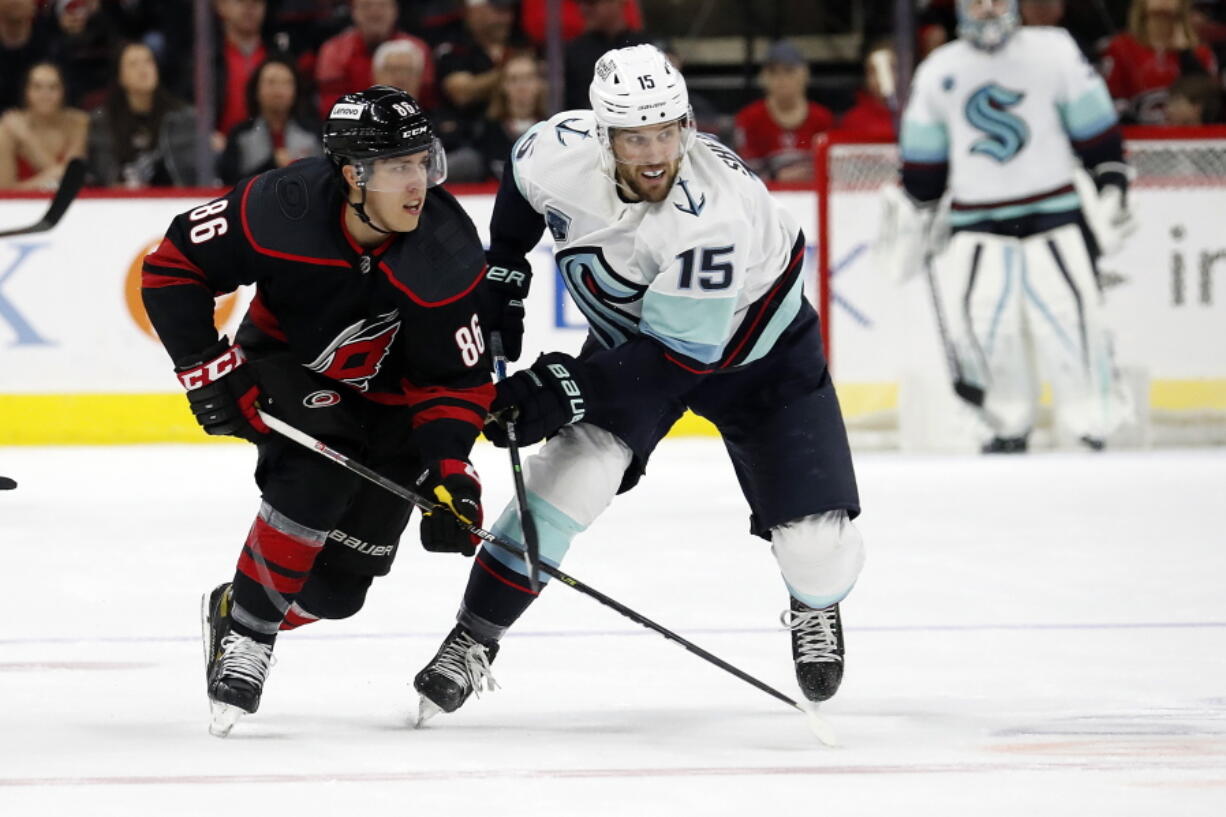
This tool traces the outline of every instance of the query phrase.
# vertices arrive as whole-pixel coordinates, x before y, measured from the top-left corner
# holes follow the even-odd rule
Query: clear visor
[[[680,159],[692,146],[695,134],[695,128],[692,115],[687,115],[670,122],[634,128],[609,128],[610,149],[614,159],[618,164],[639,166],[646,165],[667,164]]]
[[[439,141],[435,138],[428,149],[402,155],[362,160],[354,163],[359,182],[364,182],[367,191],[395,192],[408,191],[416,188],[423,189],[440,184],[446,180],[447,172],[446,154]]]

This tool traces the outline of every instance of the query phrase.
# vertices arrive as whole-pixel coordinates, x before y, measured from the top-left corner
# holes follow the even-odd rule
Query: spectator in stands
[[[1206,75],[1181,76],[1169,87],[1166,114],[1166,125],[1190,127],[1219,123],[1222,104],[1222,95],[1220,86],[1216,80]]]
[[[957,19],[954,0],[932,0],[917,14],[916,21],[917,28],[916,63],[920,62],[930,53],[938,47],[954,39]]]
[[[889,41],[880,41],[869,50],[864,59],[864,79],[862,87],[856,90],[856,103],[840,117],[839,124],[840,129],[883,141],[895,141],[895,116],[885,89],[894,87],[897,74],[897,62],[894,50]]]
[[[539,48],[543,48],[547,38],[547,22],[548,0],[523,0],[521,7],[521,26],[526,36]],[[581,7],[583,0],[561,0],[560,14],[563,40],[568,42],[583,33],[586,27],[585,18]],[[626,28],[635,31],[643,30],[643,17],[638,0],[628,0],[622,4],[622,14]]]
[[[439,80],[443,104],[434,119],[439,137],[448,153],[449,178],[456,181],[479,181],[486,177],[485,163],[475,145],[478,133],[500,77],[499,67],[514,45],[512,38],[516,0],[467,0],[464,33],[452,42],[443,44],[436,52]]]
[[[232,185],[249,176],[286,165],[306,157],[322,155],[319,125],[305,117],[302,95],[294,63],[285,57],[271,57],[260,65],[250,79],[245,94],[250,117],[228,132],[225,149],[218,163],[218,175],[223,183]]]
[[[626,0],[578,0],[585,23],[584,31],[567,44],[564,56],[564,107],[568,109],[585,109],[590,107],[588,92],[594,73],[595,63],[606,51],[651,42],[648,37],[628,26],[625,6]]]
[[[1200,75],[1218,76],[1218,64],[1210,49],[1198,42],[1190,21],[1188,0],[1133,0],[1130,10],[1128,31],[1111,38],[1102,54],[1102,71],[1123,120],[1143,124],[1160,124],[1165,122],[1169,86],[1181,76]]]
[[[37,0],[0,0],[0,111],[20,105],[22,97],[22,81],[33,64],[48,57],[52,43],[53,25],[48,17],[38,15]]]
[[[400,0],[400,19],[403,27],[419,35],[434,49],[461,36],[465,25],[464,21],[466,5],[465,0]]]
[[[510,53],[499,70],[499,81],[495,88],[486,118],[480,124],[475,142],[490,178],[500,180],[512,146],[528,129],[548,116],[546,108],[546,84],[541,74],[541,68],[534,53],[526,51]]]
[[[833,115],[826,108],[807,99],[808,65],[804,57],[790,41],[780,40],[771,47],[760,77],[766,97],[743,108],[736,116],[736,148],[752,169],[765,179],[780,181],[799,181],[813,178],[812,140],[818,134],[830,129],[833,124]]]
[[[388,85],[405,91],[415,98],[419,99],[427,53],[415,40],[401,39],[385,42],[375,50],[372,61],[373,83],[381,85]]]
[[[101,0],[55,0],[54,10],[59,29],[54,50],[56,60],[62,68],[67,91],[67,99],[71,104],[91,109],[102,102],[108,80],[107,71],[116,44],[122,37],[113,29],[109,16],[102,13]]]
[[[1064,18],[1065,10],[1065,0],[1020,0],[1019,8],[1024,26],[1059,26]]]
[[[215,8],[221,24],[217,53],[215,60],[216,132],[214,147],[219,150],[225,143],[225,135],[249,117],[247,88],[252,77],[269,55],[261,34],[267,10],[266,0],[215,0]]]
[[[130,43],[121,48],[113,75],[115,83],[104,104],[91,115],[88,143],[88,163],[95,183],[134,189],[150,186],[183,186],[196,184],[195,147],[195,118],[193,110],[174,97],[162,86],[152,50],[144,43]]]
[[[397,29],[398,9],[396,0],[351,0],[352,26],[324,43],[319,50],[316,67],[320,115],[324,120],[335,101],[341,94],[363,90],[373,84],[372,60],[374,51],[385,41],[398,39],[414,40],[428,54],[423,75],[421,104],[429,109],[433,104],[434,66],[424,41]]]
[[[63,75],[55,63],[41,62],[31,67],[27,74],[24,90],[24,107],[11,109],[0,117],[0,189],[54,189],[58,184],[66,164],[71,158],[84,157],[89,116],[83,111],[65,106],[66,89]]]
[[[439,83],[444,101],[458,117],[475,121],[480,119],[489,104],[500,77],[499,68],[512,42],[511,36],[515,18],[516,0],[467,0],[464,33],[454,41],[443,45],[436,52],[438,67]]]

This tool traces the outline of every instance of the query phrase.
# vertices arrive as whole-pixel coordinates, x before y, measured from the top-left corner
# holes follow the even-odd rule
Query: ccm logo
[[[245,362],[245,357],[240,346],[232,346],[224,353],[213,360],[178,374],[178,379],[185,390],[191,391],[214,382],[232,371]]]
[[[557,380],[558,384],[566,396],[570,398],[569,403],[572,414],[569,424],[582,420],[586,412],[581,390],[572,378],[570,373],[562,364],[552,363],[547,367],[550,372]]]
[[[527,277],[523,272],[499,266],[493,266],[489,268],[486,278],[491,281],[504,282],[517,286],[522,285],[527,283]]]

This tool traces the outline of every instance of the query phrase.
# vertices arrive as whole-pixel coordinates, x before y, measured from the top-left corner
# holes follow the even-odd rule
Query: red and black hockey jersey
[[[237,337],[250,357],[288,350],[301,365],[379,402],[406,405],[414,410],[414,434],[439,456],[465,456],[480,429],[493,395],[488,358],[478,321],[477,289],[484,271],[484,251],[472,221],[450,194],[440,188],[430,190],[416,231],[392,235],[379,247],[364,251],[344,228],[344,200],[332,165],[324,158],[307,160],[245,180],[223,197],[175,217],[159,247],[145,258],[142,282],[144,303],[152,323],[173,361],[194,357],[218,341],[213,322],[214,297],[252,283],[256,291]]]

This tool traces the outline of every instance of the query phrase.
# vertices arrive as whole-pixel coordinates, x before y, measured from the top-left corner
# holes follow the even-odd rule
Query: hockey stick
[[[961,364],[948,329],[934,269],[932,263],[932,252],[925,252],[922,263],[933,305],[938,331],[945,355],[955,394],[974,409],[998,437],[1003,425],[992,411],[985,406],[986,394],[984,389],[967,382],[964,378]]]
[[[45,232],[56,226],[82,188],[86,172],[85,162],[77,157],[67,163],[58,188],[47,211],[39,221],[26,227],[0,231],[0,238],[10,237]]]
[[[640,625],[654,631],[696,655],[806,715],[809,727],[822,743],[832,746],[837,744],[837,738],[831,728],[818,713],[815,705],[805,706],[763,682],[728,663],[670,630],[547,563],[540,563],[541,570],[566,585],[610,608]],[[289,424],[261,410],[258,415],[270,428],[294,442],[310,449],[427,512],[433,512],[440,509],[440,505],[385,477]],[[474,536],[522,557],[526,554],[519,545],[479,527],[463,523],[457,519],[457,524]]]
[[[526,549],[529,586],[534,593],[540,593],[539,571],[540,560],[539,547],[539,540],[534,520],[528,508],[517,437],[516,423],[514,417],[507,417],[503,422],[506,429],[516,500]],[[500,331],[491,332],[490,343],[496,377],[499,382],[505,380],[507,375],[507,364]]]
[[[17,486],[17,482],[11,478],[7,477],[0,477],[0,490],[14,490]]]

